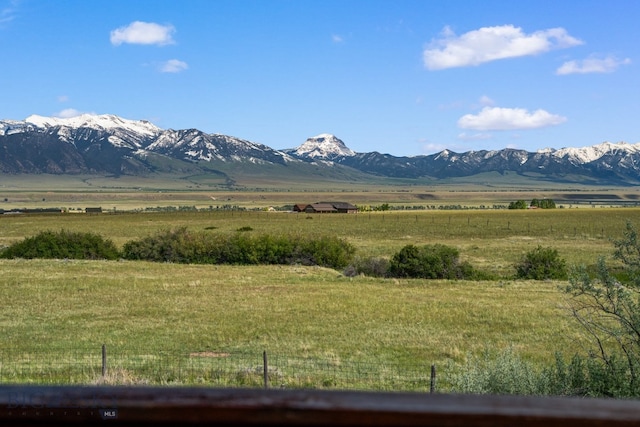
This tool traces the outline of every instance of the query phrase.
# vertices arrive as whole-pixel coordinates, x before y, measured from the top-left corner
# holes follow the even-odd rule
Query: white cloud
[[[161,64],[159,70],[164,73],[178,73],[188,69],[188,63],[175,59],[171,59]]]
[[[163,25],[138,21],[135,21],[127,26],[121,27],[110,32],[110,40],[112,44],[118,46],[123,43],[151,45],[165,45],[175,43],[172,36],[176,29],[171,25]]]
[[[66,95],[61,95],[57,97],[58,102],[63,103],[64,103],[69,101],[69,97]]]
[[[434,70],[457,67],[474,66],[487,62],[502,59],[541,54],[553,49],[566,48],[582,44],[581,41],[569,35],[564,28],[555,28],[539,31],[529,34],[524,33],[521,28],[510,25],[485,27],[456,36],[449,27],[445,27],[440,38],[435,40],[424,50],[423,55],[424,64],[427,69]]]
[[[485,95],[483,95],[479,100],[480,105],[485,106],[491,106],[495,105],[495,104],[494,100],[489,97]]]
[[[566,117],[552,114],[544,110],[539,109],[531,113],[527,109],[514,108],[484,107],[477,115],[468,114],[461,117],[458,121],[458,127],[465,129],[469,129],[485,131],[490,130],[532,129],[562,124],[567,120]]]
[[[427,142],[423,143],[422,148],[421,148],[423,153],[436,153],[444,150],[448,147],[444,144],[435,143],[431,142]]]
[[[608,56],[603,58],[599,58],[595,56],[579,61],[570,61],[566,62],[556,70],[556,74],[561,75],[576,74],[599,73],[608,73],[613,72],[621,65],[626,65],[631,63],[631,59],[627,58],[620,60],[613,56]]]
[[[54,114],[54,117],[63,118],[70,118],[74,117],[79,116],[85,113],[78,110],[71,108],[67,108],[69,109],[64,109],[59,112]],[[94,113],[88,113],[91,114],[96,114]]]
[[[4,8],[0,9],[0,26],[2,26],[9,23],[15,19],[20,0],[11,0]]]
[[[342,36],[335,34],[334,33],[331,37],[333,42],[336,43],[340,43],[344,42],[344,40]]]

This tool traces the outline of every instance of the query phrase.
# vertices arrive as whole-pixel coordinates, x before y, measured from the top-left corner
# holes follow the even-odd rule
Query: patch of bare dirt
[[[198,352],[190,353],[190,357],[203,357],[216,358],[220,358],[229,357],[230,355],[229,353],[217,352],[205,351],[207,352]]]

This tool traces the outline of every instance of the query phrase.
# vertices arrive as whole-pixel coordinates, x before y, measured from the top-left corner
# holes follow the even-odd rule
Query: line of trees
[[[543,198],[545,199],[538,199],[534,198],[529,204],[524,200],[519,200],[512,202],[508,205],[508,209],[524,209],[533,208],[548,209],[552,209],[556,208],[555,202],[551,199]]]

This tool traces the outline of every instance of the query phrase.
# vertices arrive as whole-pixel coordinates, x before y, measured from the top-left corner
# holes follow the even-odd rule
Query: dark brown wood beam
[[[640,401],[595,399],[505,396],[487,396],[345,391],[235,389],[225,389],[182,387],[115,387],[25,386],[0,386],[0,426],[71,425],[131,426],[135,425],[246,426],[465,426],[537,426],[542,427],[565,426],[617,426],[640,425]]]

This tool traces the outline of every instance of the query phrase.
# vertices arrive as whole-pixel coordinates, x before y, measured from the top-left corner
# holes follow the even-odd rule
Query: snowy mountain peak
[[[83,127],[101,130],[112,130],[121,129],[140,134],[149,136],[158,134],[162,129],[145,120],[129,120],[113,115],[107,114],[103,115],[83,114],[78,116],[67,118],[47,117],[36,115],[32,115],[26,118],[25,122],[41,128],[45,128],[59,126],[64,126],[74,128],[79,128]]]
[[[606,155],[618,154],[633,154],[640,153],[640,143],[636,144],[631,144],[624,142],[614,143],[608,142],[604,142],[597,145],[578,148],[570,147],[550,151],[554,156],[562,158],[565,157],[582,164],[596,161]]]
[[[345,145],[343,141],[331,134],[322,134],[309,138],[293,152],[294,154],[301,157],[315,158],[329,160],[339,157],[350,157],[356,155],[356,153]]]

